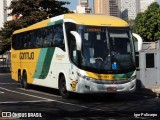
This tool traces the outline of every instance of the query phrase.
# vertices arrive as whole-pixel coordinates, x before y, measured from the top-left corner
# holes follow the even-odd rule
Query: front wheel
[[[66,85],[66,81],[64,76],[61,76],[59,82],[59,90],[60,94],[62,97],[63,98],[68,99],[70,96],[69,91],[67,91]]]

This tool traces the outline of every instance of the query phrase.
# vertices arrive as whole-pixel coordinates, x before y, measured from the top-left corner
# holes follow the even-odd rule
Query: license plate
[[[109,86],[111,87],[107,87],[107,91],[117,91],[117,88],[114,86]]]

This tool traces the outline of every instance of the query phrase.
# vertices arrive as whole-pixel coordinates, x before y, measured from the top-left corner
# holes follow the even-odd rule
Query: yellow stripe
[[[100,74],[89,72],[86,71],[87,76],[94,79],[99,80],[125,80],[125,78],[114,78],[114,74]]]
[[[12,34],[15,34],[23,32],[32,30],[40,28],[46,27],[51,20],[52,19],[46,19],[48,20],[44,20],[42,21],[37,23],[23,29],[17,30]]]

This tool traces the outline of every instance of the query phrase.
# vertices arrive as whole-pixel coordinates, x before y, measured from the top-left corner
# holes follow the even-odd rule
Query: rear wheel
[[[66,99],[70,97],[70,95],[69,91],[67,91],[66,85],[66,81],[64,76],[61,76],[59,82],[59,89],[60,95],[63,96],[61,97]]]
[[[21,74],[22,73],[18,72],[18,83],[20,84],[18,84],[21,88],[22,86],[22,81]]]
[[[24,72],[22,78],[22,87],[26,89],[27,89],[29,85],[28,86],[27,80],[27,76],[26,72]]]

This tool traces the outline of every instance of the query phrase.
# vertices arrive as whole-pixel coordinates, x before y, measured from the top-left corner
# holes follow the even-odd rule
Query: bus
[[[91,14],[77,14],[65,14],[50,18],[46,20],[37,23],[25,28],[15,31],[12,36],[11,61],[12,79],[20,83],[23,88],[27,88],[30,84],[47,87],[51,88],[58,89],[62,98],[69,98],[71,92],[80,93],[109,93],[130,92],[134,92],[136,88],[136,75],[135,56],[135,52],[134,43],[129,25],[123,20],[119,18],[111,16]]]

